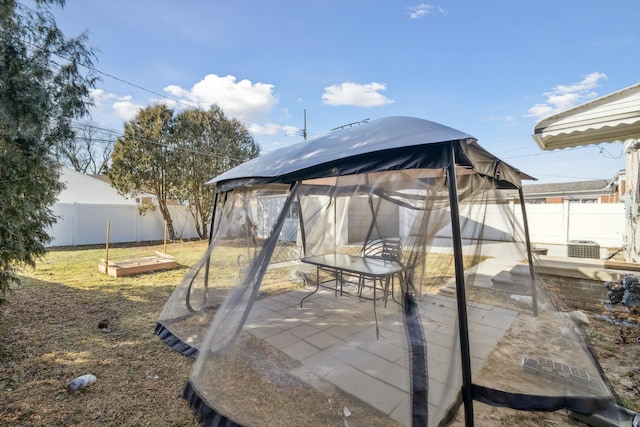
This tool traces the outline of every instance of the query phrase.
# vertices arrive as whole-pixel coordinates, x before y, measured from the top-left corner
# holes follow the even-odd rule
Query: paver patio
[[[321,288],[317,293],[306,299],[301,309],[300,301],[310,291],[303,289],[256,301],[246,322],[247,330],[301,363],[300,371],[295,374],[320,390],[329,383],[382,412],[400,424],[410,425],[410,371],[406,357],[408,353],[400,306],[390,300],[386,308],[382,303],[376,304],[381,335],[377,340],[372,301],[352,296],[335,296],[333,290]],[[445,386],[452,368],[459,366],[459,360],[449,360],[451,352],[438,349],[448,349],[459,341],[451,339],[458,334],[455,298],[442,295],[427,295],[424,300],[420,314],[427,346],[427,355],[429,378],[429,392],[431,396],[452,396],[459,390],[448,390]],[[496,344],[509,328],[518,312],[498,307],[471,303],[468,310],[470,341],[472,348],[472,374],[478,373]],[[453,352],[454,357],[459,357],[459,352]]]

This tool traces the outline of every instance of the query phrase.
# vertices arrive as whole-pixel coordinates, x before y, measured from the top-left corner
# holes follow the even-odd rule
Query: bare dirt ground
[[[611,386],[619,405],[636,411],[640,410],[640,342],[636,341],[640,335],[640,328],[623,328],[611,324],[601,319],[598,313],[589,313],[591,323],[584,328],[588,336],[588,340]],[[586,424],[575,419],[565,410],[547,413],[543,412],[526,412],[494,407],[474,402],[474,418],[476,425],[483,426],[508,425],[529,426],[585,426]],[[508,366],[508,363],[499,363],[501,358],[522,354],[522,350],[527,348],[527,335],[521,331],[511,330],[512,334],[502,341],[485,366]],[[483,370],[475,380],[481,383],[486,378],[500,388],[509,389],[509,370],[494,370]],[[566,358],[573,359],[571,354],[563,354],[560,343],[550,343],[547,349],[555,360]],[[520,318],[520,322],[515,322],[511,329],[523,329],[527,327],[526,320]],[[464,426],[463,413],[461,410],[453,426]],[[528,386],[533,390],[536,386],[533,381]],[[622,341],[620,333],[625,336],[626,344]]]
[[[616,307],[613,311],[604,307],[600,311],[584,311],[590,323],[584,327],[585,339],[602,369],[616,400],[618,405],[640,413],[640,310],[634,310],[630,312]],[[532,426],[585,426],[586,424],[571,417],[567,410],[552,412],[526,412],[503,408],[497,408],[474,402],[474,418],[476,425],[485,426],[505,425]],[[519,322],[514,322],[511,329],[499,345],[501,351],[493,353],[486,366],[507,366],[509,363],[497,363],[496,356],[516,358],[521,357],[522,351],[532,346],[527,331],[528,326],[525,318],[521,318]],[[503,293],[481,288],[471,290],[471,297],[480,302],[487,301],[512,309],[518,308],[509,297],[509,293]],[[563,354],[563,343],[550,342],[545,346],[551,357],[558,360],[558,356],[572,358],[572,354]],[[507,386],[509,377],[502,371],[480,373],[491,378],[490,382],[500,385]],[[464,414],[461,410],[453,425],[457,427],[464,425]],[[627,326],[611,323],[611,319],[630,320]],[[558,316],[559,322],[557,326],[568,323],[566,317]],[[565,307],[567,311],[572,307]]]

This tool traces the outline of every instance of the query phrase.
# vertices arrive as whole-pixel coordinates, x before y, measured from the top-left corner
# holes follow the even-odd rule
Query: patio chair
[[[402,264],[403,253],[402,250],[402,241],[400,237],[385,237],[371,240],[365,243],[360,255],[366,258],[373,258],[394,261]],[[386,307],[389,292],[389,287],[391,287],[391,293],[393,299],[394,280],[393,276],[386,278],[382,288],[383,292],[383,300]],[[365,277],[360,275],[358,283],[358,293],[360,296],[365,284]],[[403,273],[400,273],[400,280],[402,280]],[[377,286],[374,282],[373,286]]]

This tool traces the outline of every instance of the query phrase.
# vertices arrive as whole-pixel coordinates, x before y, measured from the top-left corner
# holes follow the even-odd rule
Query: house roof
[[[65,183],[66,188],[58,195],[58,203],[98,204],[116,204],[120,205],[124,204],[131,205],[136,205],[135,199],[129,199],[122,196],[112,187],[107,183],[88,175],[76,171],[66,167],[61,167],[61,181]]]
[[[557,183],[537,184],[530,184],[522,186],[524,197],[527,200],[551,197],[578,198],[589,196],[597,196],[615,193],[615,187],[611,185],[612,180],[602,179],[595,180]],[[508,199],[519,199],[518,193],[514,191],[508,191],[503,194]]]
[[[216,184],[218,191],[226,191],[240,186],[273,183],[291,183],[302,180],[395,170],[414,169],[443,169],[449,166],[455,150],[455,165],[492,178],[512,188],[521,186],[520,180],[533,178],[506,164],[482,148],[473,136],[438,123],[411,117],[386,117],[340,131],[335,131],[323,136],[291,145],[250,160],[212,179],[208,184]]]
[[[111,185],[111,182],[108,176],[99,174],[86,174],[89,176],[93,178]]]
[[[551,150],[583,146],[605,142],[623,142],[627,140],[640,138],[640,83],[634,85],[567,110],[546,118],[536,123],[532,137],[543,150]]]
[[[597,180],[560,183],[538,184],[532,184],[523,186],[523,193],[526,195],[537,195],[583,193],[608,193],[612,191],[607,188],[610,181],[605,179],[601,179]]]

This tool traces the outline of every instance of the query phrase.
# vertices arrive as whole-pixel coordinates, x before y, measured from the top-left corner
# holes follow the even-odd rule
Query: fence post
[[[562,211],[563,219],[562,217],[564,243],[569,242],[570,224],[570,201],[566,200],[563,200],[563,207]]]
[[[76,235],[80,233],[76,230],[78,221],[77,222],[78,212],[78,205],[75,201],[73,204],[72,212],[71,225],[71,242],[72,246],[76,246]]]

